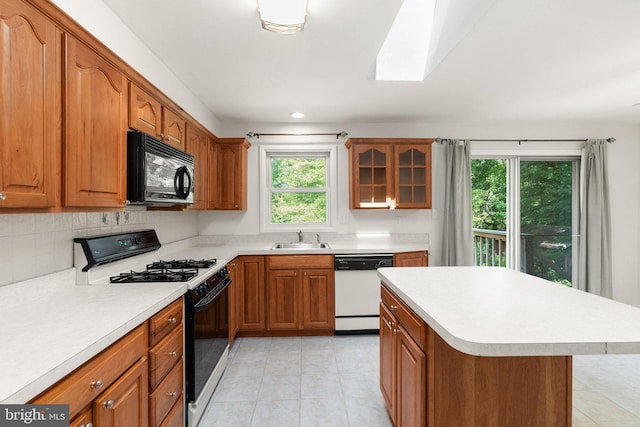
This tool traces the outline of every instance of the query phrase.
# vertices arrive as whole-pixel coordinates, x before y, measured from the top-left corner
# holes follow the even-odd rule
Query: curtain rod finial
[[[616,138],[612,137],[608,137],[606,141],[609,143],[612,143],[616,141]]]

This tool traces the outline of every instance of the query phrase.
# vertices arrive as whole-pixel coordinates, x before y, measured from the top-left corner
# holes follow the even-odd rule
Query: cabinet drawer
[[[88,407],[74,418],[70,422],[69,427],[85,427],[91,423],[92,425],[93,421],[92,411],[91,407]]]
[[[155,315],[149,320],[149,342],[150,346],[153,346],[166,336],[175,327],[181,324],[183,316],[183,304],[182,297],[166,307]]]
[[[150,414],[150,426],[158,426],[169,412],[182,395],[183,387],[183,364],[181,359],[165,379],[160,384],[149,396]]]
[[[424,352],[427,353],[427,342],[428,328],[425,322],[403,303],[384,286],[381,287],[381,297],[383,302],[407,332],[417,343]]]
[[[97,397],[131,366],[147,353],[148,334],[147,323],[145,322],[93,359],[89,361],[32,401],[32,403],[53,404],[70,404],[70,417],[74,417],[77,413]]]
[[[176,402],[160,425],[160,427],[183,427],[184,423],[185,416],[184,409],[184,398],[182,394],[177,402]]]
[[[182,358],[183,352],[183,327],[176,328],[167,336],[149,351],[150,369],[150,374],[149,378],[151,390],[155,388],[169,372],[176,362]]]
[[[267,256],[267,269],[295,269],[318,268],[324,268],[333,269],[333,255],[275,255],[271,256]]]

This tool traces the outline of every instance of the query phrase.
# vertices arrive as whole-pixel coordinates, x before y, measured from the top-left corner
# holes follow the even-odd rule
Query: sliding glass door
[[[578,218],[579,160],[575,158],[563,158],[559,159],[510,157],[508,158],[472,159],[474,246],[476,265],[505,266],[569,286],[573,284],[578,253]]]

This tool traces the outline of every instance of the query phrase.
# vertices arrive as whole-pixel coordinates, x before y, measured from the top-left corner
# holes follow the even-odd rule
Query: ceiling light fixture
[[[290,118],[291,117],[295,119],[300,119],[305,117],[304,113],[300,112],[294,112],[290,114]]]
[[[275,32],[285,34],[295,33],[303,30],[306,21],[307,9],[307,0],[258,0],[258,9],[263,29]]]

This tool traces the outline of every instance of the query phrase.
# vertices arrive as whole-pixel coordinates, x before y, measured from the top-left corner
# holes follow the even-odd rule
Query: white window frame
[[[295,231],[299,230],[311,232],[336,232],[337,190],[337,147],[333,145],[321,145],[309,144],[305,145],[275,144],[260,146],[260,225],[260,232],[274,232]],[[321,224],[306,224],[301,223],[287,224],[271,224],[271,157],[279,155],[307,157],[312,156],[321,156],[327,159],[326,193],[327,213],[327,223]]]

